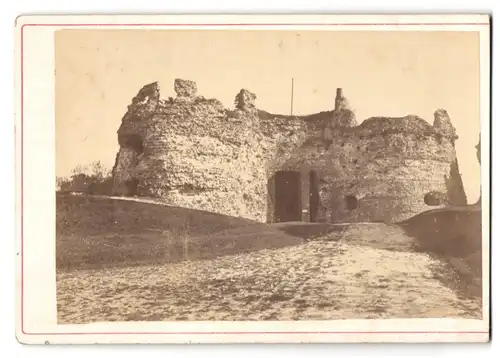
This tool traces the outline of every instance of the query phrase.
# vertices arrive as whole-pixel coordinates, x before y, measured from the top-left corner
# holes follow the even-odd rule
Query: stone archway
[[[302,203],[301,180],[301,173],[294,171],[278,171],[275,175],[274,181],[275,201],[275,222],[279,222],[302,221]]]

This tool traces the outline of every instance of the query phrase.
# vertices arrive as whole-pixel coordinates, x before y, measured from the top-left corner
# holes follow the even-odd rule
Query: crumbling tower
[[[335,103],[335,107],[333,113],[332,127],[353,127],[357,125],[355,114],[351,108],[348,101],[344,95],[342,88],[337,88],[336,93]]]
[[[330,121],[324,125],[323,134],[323,138],[325,141],[325,143],[330,143],[336,135],[336,133],[344,128],[357,126],[357,124],[354,111],[351,108],[348,101],[344,95],[342,88],[337,88],[336,93],[335,102],[335,106]]]
[[[161,99],[157,82],[144,86],[133,99],[117,133],[120,146],[113,171],[113,195],[155,197],[170,205],[263,221],[272,221],[279,217],[281,221],[350,222],[378,221],[397,222],[434,207],[465,204],[466,200],[453,143],[458,138],[446,110],[436,110],[433,125],[414,115],[402,117],[371,117],[359,124],[341,88],[336,89],[334,109],[306,116],[288,116],[271,114],[256,108],[256,95],[243,89],[235,97],[234,108],[228,109],[218,100],[198,96],[195,82],[177,79],[173,82],[177,98]],[[431,203],[426,198],[433,194],[441,200]],[[285,195],[277,195],[284,188]]]

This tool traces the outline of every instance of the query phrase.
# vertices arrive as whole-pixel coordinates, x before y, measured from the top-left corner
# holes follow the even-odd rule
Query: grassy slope
[[[458,276],[454,278],[445,275],[441,278],[462,292],[466,294],[478,297],[482,295],[482,259],[481,210],[479,206],[472,205],[459,207],[432,210],[419,214],[400,224],[408,235],[416,239],[416,250],[432,254],[448,263],[448,264]]]
[[[233,254],[300,244],[309,237],[326,233],[330,227],[326,225],[315,225],[305,232],[293,227],[277,227],[244,219],[200,211],[154,204],[95,197],[63,195],[57,195],[57,269],[68,269],[99,268],[121,265],[138,265],[182,261],[187,253],[188,259],[206,259]],[[186,254],[184,243],[188,241],[188,249]]]
[[[444,259],[460,274],[460,281],[470,292],[481,273],[470,269],[480,267],[480,257],[474,256],[479,251],[477,226],[479,213],[472,208],[437,210],[423,213],[399,225],[371,224],[330,225],[326,224],[296,223],[264,224],[239,218],[155,204],[94,197],[58,195],[57,200],[57,223],[58,311],[60,323],[78,323],[106,320],[249,319],[336,319],[340,318],[473,317],[480,315],[480,300],[476,294],[471,299],[458,297],[438,280],[448,279],[447,286],[457,282],[446,275],[449,270],[427,252]],[[189,237],[188,261],[170,265],[148,265],[184,260],[183,246],[175,239]],[[208,266],[196,258],[213,259]],[[443,273],[443,277],[436,276],[436,271]],[[89,272],[83,268],[98,268]]]

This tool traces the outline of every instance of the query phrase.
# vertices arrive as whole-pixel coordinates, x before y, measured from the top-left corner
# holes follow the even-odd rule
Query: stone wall
[[[178,97],[171,101],[160,101],[153,115],[145,119],[145,125],[141,133],[143,140],[143,156],[134,168],[137,181],[136,195],[140,196],[159,197],[173,205],[265,221],[266,194],[262,179],[266,175],[258,151],[252,151],[251,148],[258,148],[258,140],[256,136],[259,124],[256,109],[251,106],[245,92],[240,93],[244,98],[237,110],[229,111],[217,100],[204,98],[197,95],[195,83],[176,80],[175,87]]]
[[[415,116],[399,118],[372,117],[357,125],[355,116],[341,90],[337,90],[334,110],[307,116],[294,117],[270,114],[255,107],[255,94],[243,89],[235,96],[235,110],[226,109],[218,100],[203,98],[197,94],[196,83],[177,79],[174,84],[176,99],[160,100],[158,83],[145,86],[133,100],[118,132],[120,148],[113,171],[115,194],[159,197],[173,205],[270,222],[278,220],[276,213],[284,198],[276,198],[275,174],[280,171],[294,171],[300,173],[299,199],[302,212],[293,219],[335,222],[342,221],[398,221],[430,208],[424,201],[425,194],[436,192],[444,198],[437,206],[442,206],[464,202],[465,197],[456,159],[454,145],[457,135],[445,110],[436,110],[434,126]]]
[[[434,127],[418,117],[405,117],[403,118],[373,118],[365,121],[360,126],[344,128],[334,133],[331,141],[311,140],[295,152],[290,160],[283,165],[283,169],[298,171],[305,173],[315,170],[320,178],[319,188],[320,202],[318,221],[338,222],[349,221],[396,221],[403,220],[417,213],[430,209],[424,200],[426,194],[433,191],[443,193],[448,200],[437,206],[465,204],[466,200],[461,178],[458,172],[454,147],[455,136],[442,137],[434,131]]]

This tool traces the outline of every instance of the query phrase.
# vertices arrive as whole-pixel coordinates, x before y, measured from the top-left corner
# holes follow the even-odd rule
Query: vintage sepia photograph
[[[55,297],[57,326],[116,323],[169,322],[262,322],[434,319],[457,319],[465,322],[488,320],[487,268],[489,244],[484,207],[489,207],[482,166],[490,164],[480,144],[490,114],[484,112],[483,67],[480,31],[420,26],[384,31],[374,27],[237,27],[192,28],[67,26],[53,29],[53,147],[54,153],[53,202]],[[489,18],[478,17],[473,26],[489,26]]]
[[[58,321],[64,324],[114,320],[278,320],[429,317],[481,317],[481,222],[479,164],[479,88],[478,35],[474,33],[397,33],[266,31],[136,31],[61,30],[55,33],[56,66],[57,254]]]

